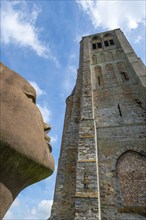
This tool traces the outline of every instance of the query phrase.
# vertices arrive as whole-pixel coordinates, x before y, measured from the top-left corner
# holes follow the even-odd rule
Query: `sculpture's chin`
[[[30,139],[28,135],[28,137],[24,139],[22,135],[20,136],[18,132],[15,135],[10,132],[10,130],[6,131],[8,132],[4,132],[0,133],[2,134],[0,138],[0,143],[1,153],[2,151],[2,146],[3,144],[3,148],[11,149],[13,151],[11,152],[16,152],[16,155],[19,155],[26,159],[30,160],[35,163],[41,165],[42,169],[44,167],[45,171],[47,169],[51,170],[48,172],[51,173],[54,171],[54,161],[53,157],[51,153],[51,147],[49,143],[44,139],[41,140],[41,138],[37,139],[38,138]],[[6,136],[10,137],[6,139]],[[48,176],[50,175],[49,173]]]
[[[15,180],[20,187],[24,188],[28,185],[32,184],[41,180],[49,176],[53,173],[54,169],[54,160],[52,156],[49,152],[49,150],[45,153],[44,161],[40,160],[39,159],[39,163],[37,158],[32,158],[27,155],[22,154],[14,149],[6,143],[2,142],[0,142],[1,157],[0,164],[0,171],[4,171],[2,172],[1,173],[1,177],[4,181],[6,177],[7,178],[10,178],[12,175],[12,180],[15,175]]]

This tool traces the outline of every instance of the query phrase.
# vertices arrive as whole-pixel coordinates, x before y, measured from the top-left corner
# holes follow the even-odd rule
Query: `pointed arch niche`
[[[102,63],[106,62],[104,53],[101,53],[100,56],[100,62]]]
[[[127,72],[125,63],[121,61],[122,62],[118,62],[117,64],[121,77],[123,82],[128,81],[129,81],[129,77]]]
[[[135,151],[131,150],[124,152],[119,158],[118,158],[116,166],[116,171],[119,184],[119,188],[121,197],[122,206],[134,207],[138,207],[138,206],[142,207],[144,206],[146,201],[145,200],[145,181],[146,171],[145,173],[146,167],[146,163],[144,156]]]
[[[93,65],[97,64],[97,58],[95,54],[93,55],[92,56],[92,63]]]
[[[109,62],[114,60],[112,52],[108,52],[107,55],[107,61]]]
[[[95,89],[96,89],[100,88],[103,84],[103,79],[102,70],[101,66],[95,66],[94,70],[95,76]]]
[[[116,80],[114,68],[112,64],[107,64],[105,65],[106,71],[106,79],[111,83],[112,82],[113,84]]]

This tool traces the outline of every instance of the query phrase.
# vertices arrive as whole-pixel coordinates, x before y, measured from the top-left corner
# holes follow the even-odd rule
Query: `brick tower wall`
[[[57,220],[86,220],[145,220],[144,180],[146,167],[145,158],[146,137],[145,133],[146,129],[146,77],[145,68],[142,62],[135,53],[129,43],[120,29],[116,30],[89,36],[83,38],[80,44],[80,63],[78,73],[77,82],[72,94],[67,99],[67,104],[61,150],[59,161],[55,192],[54,201],[50,219]]]

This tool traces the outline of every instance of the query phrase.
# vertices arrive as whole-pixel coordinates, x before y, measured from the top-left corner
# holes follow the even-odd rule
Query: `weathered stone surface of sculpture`
[[[26,187],[47,177],[53,173],[54,167],[54,161],[51,152],[50,139],[47,135],[47,133],[50,129],[50,126],[44,123],[42,116],[38,108],[35,104],[36,100],[36,93],[33,87],[24,79],[19,75],[2,64],[0,64],[0,208],[0,219],[2,219],[7,210],[20,191]]]

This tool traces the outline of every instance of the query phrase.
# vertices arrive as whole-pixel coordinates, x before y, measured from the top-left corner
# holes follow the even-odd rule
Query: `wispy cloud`
[[[33,87],[36,91],[37,97],[39,97],[46,94],[46,92],[40,88],[38,84],[34,81],[29,81],[29,82]]]
[[[48,219],[46,218],[50,217],[51,208],[53,201],[51,200],[43,200],[39,202],[38,205],[33,207],[31,211],[31,218],[34,219]]]
[[[9,2],[4,2],[2,5],[1,26],[2,24],[1,29],[2,42],[6,44],[13,43],[19,44],[20,46],[31,47],[37,54],[37,55],[46,57],[48,53],[48,51],[44,44],[39,40],[39,30],[35,27],[35,23],[37,18],[40,11],[36,6],[33,9],[31,13],[28,13],[28,12],[24,6],[24,10],[21,10],[22,4],[24,5],[26,3],[22,2],[23,3],[17,2],[13,2],[7,1]]]
[[[43,117],[44,122],[49,123],[51,118],[51,112],[46,105],[43,106],[38,104],[37,105],[41,112]]]
[[[56,135],[54,136],[50,136],[51,140],[51,144],[53,144],[57,142],[58,138],[58,136]]]
[[[4,44],[12,44],[19,45],[19,46],[33,49],[33,51],[35,51],[38,56],[48,58],[53,61],[56,65],[58,68],[59,64],[56,58],[57,57],[54,57],[49,47],[48,43],[45,43],[40,40],[41,31],[40,30],[36,25],[36,21],[41,11],[36,5],[37,4],[33,4],[31,11],[30,10],[29,4],[25,1],[5,1],[1,3],[1,42]]]
[[[6,214],[4,218],[4,220],[12,220],[16,219],[20,220],[19,212],[22,212],[23,214],[23,219],[27,220],[44,219],[48,219],[48,216],[49,218],[51,212],[51,208],[53,201],[51,200],[42,200],[37,203],[39,204],[32,206],[34,207],[28,206],[27,205],[27,210],[25,211],[22,206],[19,206],[19,210],[13,209],[15,208],[14,204],[14,202],[11,208],[11,210],[9,210]]]
[[[97,28],[97,27],[101,27],[109,29],[119,28],[119,27],[126,31],[137,28],[140,22],[144,24],[145,14],[145,1],[116,1],[101,1],[95,0],[91,1],[87,0],[81,1],[83,0],[76,0],[77,3],[81,8],[90,18],[94,27]]]
[[[142,36],[140,35],[138,35],[135,41],[134,42],[134,43],[138,43],[142,40]]]

